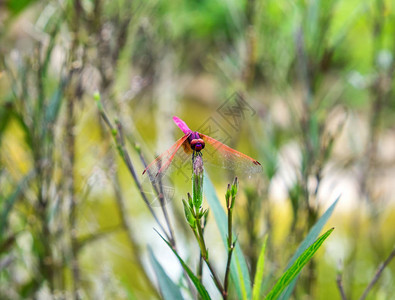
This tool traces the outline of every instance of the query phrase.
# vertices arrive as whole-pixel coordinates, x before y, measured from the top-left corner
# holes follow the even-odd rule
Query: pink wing
[[[260,163],[256,160],[240,152],[233,149],[209,136],[199,133],[199,134],[206,144],[204,149],[202,150],[204,162],[207,162],[216,165],[218,165],[224,168],[236,171],[236,173],[240,173],[245,175],[249,175],[258,173],[262,172],[262,167]]]
[[[149,164],[143,172],[143,176],[147,172],[151,181],[156,182],[166,171],[169,167],[175,155],[182,145],[185,152],[187,151],[189,144],[184,144],[189,142],[187,140],[191,133],[185,135],[181,138],[171,147],[166,151],[159,156],[152,162]]]
[[[192,131],[183,120],[182,120],[176,116],[173,116],[173,120],[178,127],[182,130],[185,135],[190,134]]]

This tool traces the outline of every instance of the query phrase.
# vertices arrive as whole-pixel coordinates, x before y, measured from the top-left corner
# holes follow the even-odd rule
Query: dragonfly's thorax
[[[192,150],[199,152],[200,151],[205,147],[205,143],[203,139],[201,139],[199,133],[197,132],[192,132],[188,139],[191,146]]]

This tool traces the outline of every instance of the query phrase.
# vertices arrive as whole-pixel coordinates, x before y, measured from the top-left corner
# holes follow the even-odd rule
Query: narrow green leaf
[[[254,284],[252,292],[252,299],[255,300],[259,300],[260,298],[260,294],[262,281],[264,268],[265,256],[265,252],[267,241],[268,236],[266,235],[264,239],[262,247],[259,256],[257,264],[256,272],[254,280]]]
[[[182,300],[183,298],[181,294],[180,289],[168,276],[160,264],[155,257],[153,252],[151,248],[149,247],[148,247],[151,263],[153,267],[157,277],[162,295],[165,300]]]
[[[189,224],[192,228],[195,228],[196,222],[196,221],[191,211],[191,209],[188,205],[184,199],[182,199],[182,201],[184,209],[185,216]]]
[[[239,299],[251,299],[251,282],[246,262],[244,256],[240,247],[237,242],[236,244],[235,250],[233,254],[234,256],[231,263],[231,277],[233,281],[235,289],[237,293]],[[227,248],[227,219],[226,214],[216,194],[215,190],[211,181],[209,178],[207,173],[205,173],[204,180],[205,189],[204,192],[207,200],[213,213],[223,241],[225,247]]]
[[[158,232],[157,232],[159,235],[169,247],[173,252],[176,256],[184,269],[187,273],[191,280],[195,286],[199,294],[202,298],[203,300],[207,300],[211,299],[207,291],[203,285],[201,284],[199,280],[178,254],[172,247],[168,241]]]
[[[239,276],[240,283],[241,285],[242,299],[244,300],[248,299],[247,295],[246,286],[244,281],[244,277],[243,276]],[[236,257],[236,265],[238,274],[242,274],[242,271],[240,262]]]
[[[59,114],[60,109],[63,96],[63,91],[65,83],[65,80],[61,80],[58,89],[54,92],[49,101],[48,106],[46,109],[45,116],[45,121],[50,124],[54,123],[56,120]]]
[[[3,134],[9,123],[12,118],[12,107],[11,103],[7,103],[3,104],[3,107],[0,107],[0,146],[1,144]]]
[[[17,187],[13,193],[5,198],[1,208],[0,229],[0,240],[4,239],[3,238],[3,234],[8,223],[8,217],[10,212],[11,212],[14,205],[17,200],[21,195],[26,187],[27,184],[30,180],[32,178],[33,172],[31,172],[28,174],[18,183]]]
[[[287,268],[289,268],[302,253],[314,242],[332,214],[339,200],[340,196],[339,196],[320,218],[310,230],[308,234],[296,251],[288,263]],[[298,277],[296,277],[290,285],[289,285],[281,296],[281,300],[289,299],[292,293],[297,281]]]
[[[269,293],[266,298],[267,300],[276,299],[279,297],[282,292],[300,272],[305,265],[306,265],[316,252],[320,248],[322,244],[329,236],[335,228],[331,228],[320,237],[307,249],[301,255],[293,264],[281,277],[277,282]]]

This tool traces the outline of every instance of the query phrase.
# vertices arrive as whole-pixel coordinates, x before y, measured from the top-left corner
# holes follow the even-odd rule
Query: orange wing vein
[[[167,150],[159,156],[152,162],[147,166],[143,172],[144,175],[147,172],[151,180],[151,181],[155,181],[157,179],[158,175],[165,172],[169,166],[180,147],[185,143],[188,138],[190,134],[187,134],[182,137],[178,140]]]
[[[228,169],[238,170],[248,174],[260,173],[262,170],[261,164],[256,160],[236,150],[209,136],[199,133],[200,137],[208,144],[212,147],[206,147],[207,151],[203,154],[210,162],[210,160],[216,164]]]

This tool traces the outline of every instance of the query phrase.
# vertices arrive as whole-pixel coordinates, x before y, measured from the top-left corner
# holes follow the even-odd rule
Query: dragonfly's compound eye
[[[196,151],[201,151],[205,146],[205,142],[201,139],[193,139],[191,142],[191,148]]]

